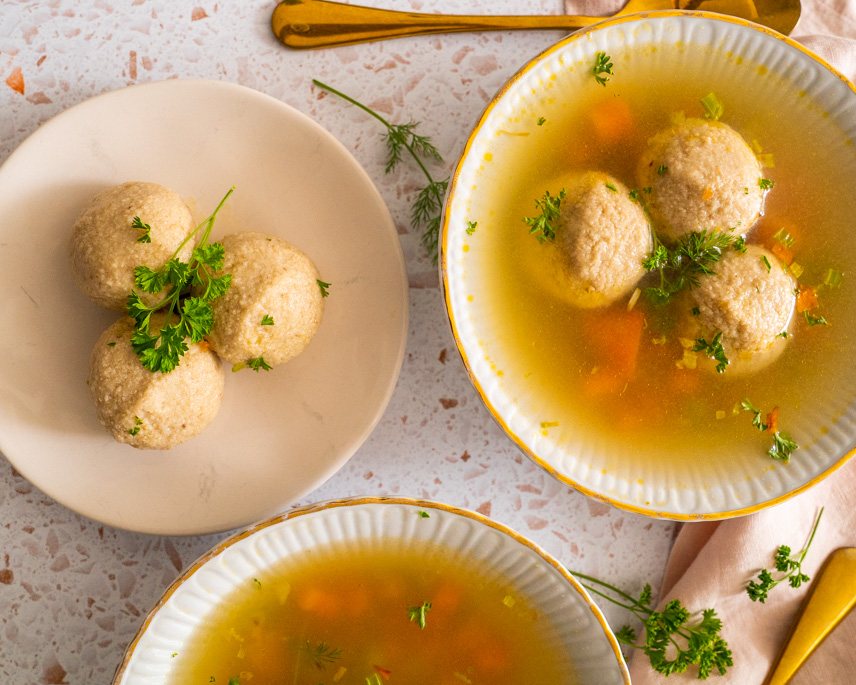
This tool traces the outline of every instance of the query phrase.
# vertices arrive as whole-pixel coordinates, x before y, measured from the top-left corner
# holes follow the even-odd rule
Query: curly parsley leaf
[[[595,63],[592,69],[592,72],[597,82],[604,87],[609,79],[607,75],[614,75],[612,70],[613,64],[610,60],[610,56],[603,52],[598,52],[595,59]]]
[[[139,237],[138,237],[136,242],[141,243],[151,243],[151,238],[150,234],[151,230],[151,226],[147,223],[143,223],[139,216],[134,216],[132,222],[131,227],[142,230],[143,234]]]
[[[698,338],[691,349],[696,352],[701,352],[717,361],[716,369],[717,373],[723,373],[730,362],[726,355],[721,340],[723,331],[719,331],[709,343],[705,338]]]
[[[769,569],[762,569],[759,573],[757,579],[749,581],[746,590],[751,600],[765,603],[770,591],[786,579],[792,588],[797,588],[810,581],[809,577],[802,572],[801,566],[814,539],[824,509],[821,508],[816,518],[807,543],[803,550],[798,555],[792,555],[790,546],[784,545],[779,546],[774,554],[774,570],[783,575],[776,580]]]
[[[271,326],[275,325],[273,317],[268,314],[265,314],[262,319],[260,325],[265,326]]]
[[[660,612],[651,608],[651,586],[646,586],[637,598],[599,579],[572,571],[577,578],[588,582],[583,584],[586,589],[629,611],[642,622],[645,637],[640,644],[635,630],[629,626],[624,626],[615,633],[619,643],[644,651],[655,671],[667,675],[686,672],[692,665],[698,668],[697,679],[704,680],[716,671],[723,676],[733,664],[731,652],[721,634],[723,626],[714,609],[703,609],[700,619],[693,620],[693,614],[677,599],[670,600]]]
[[[253,370],[257,372],[261,370],[267,371],[272,370],[273,367],[266,362],[263,357],[260,357],[248,359],[246,363],[246,366]]]
[[[762,412],[755,407],[748,399],[744,398],[741,403],[742,410],[753,413],[752,425],[762,432],[773,432],[773,444],[767,453],[771,458],[787,462],[790,458],[791,454],[799,448],[798,444],[794,441],[788,433],[778,430],[778,407],[774,408],[767,416],[766,423],[762,420]]]
[[[555,198],[547,190],[541,200],[535,199],[536,207],[541,211],[537,216],[523,218],[523,222],[530,227],[529,233],[537,238],[540,243],[555,240],[560,214],[561,202],[567,192],[563,188]]]
[[[178,366],[181,358],[189,350],[185,337],[193,343],[201,341],[210,331],[213,325],[213,313],[209,301],[225,293],[231,282],[231,274],[213,278],[207,269],[223,269],[224,251],[220,243],[207,243],[217,214],[234,190],[234,186],[228,191],[212,214],[188,235],[169,260],[157,270],[140,264],[134,270],[135,285],[145,293],[156,294],[168,289],[162,300],[149,307],[137,291],[132,291],[127,298],[126,310],[135,321],[136,327],[131,338],[132,347],[145,368],[153,372],[168,373]],[[202,236],[198,245],[193,251],[189,262],[180,261],[178,254],[201,230]],[[154,333],[149,330],[152,313],[166,306],[166,318],[160,330]],[[191,285],[206,285],[201,297],[190,295]],[[179,318],[172,324],[174,315]]]

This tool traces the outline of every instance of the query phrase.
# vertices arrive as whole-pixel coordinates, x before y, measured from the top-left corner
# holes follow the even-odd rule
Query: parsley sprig
[[[730,362],[726,355],[721,340],[723,331],[719,331],[710,342],[706,341],[703,337],[696,340],[691,350],[697,352],[701,352],[718,362],[715,368],[718,373],[723,373]]]
[[[646,294],[654,303],[662,305],[668,303],[674,295],[685,288],[698,287],[700,276],[715,274],[711,266],[720,260],[723,252],[735,242],[735,237],[727,231],[705,230],[682,235],[672,248],[666,248],[653,230],[654,250],[643,262],[643,267],[648,271],[660,270],[660,286],[646,288]]]
[[[792,588],[798,588],[811,580],[806,574],[802,573],[801,566],[814,539],[824,509],[822,507],[817,516],[807,543],[802,551],[798,554],[792,555],[790,546],[781,545],[774,554],[774,571],[784,575],[775,580],[771,571],[767,569],[762,569],[759,574],[757,580],[750,581],[746,588],[747,593],[752,601],[758,601],[764,604],[770,591],[777,585],[786,580]]]
[[[537,238],[540,243],[555,240],[560,214],[561,201],[567,193],[563,188],[556,197],[551,196],[550,192],[546,190],[542,199],[534,201],[540,212],[537,216],[523,218],[523,222],[530,227],[529,233]]]
[[[670,600],[661,612],[653,610],[651,587],[647,584],[637,598],[605,582],[590,576],[572,571],[574,576],[588,582],[582,584],[586,589],[631,612],[642,622],[645,633],[643,643],[637,643],[636,631],[627,624],[614,634],[620,643],[643,650],[655,671],[667,676],[676,673],[684,673],[692,665],[698,666],[698,680],[707,679],[715,670],[723,676],[734,663],[727,642],[721,637],[722,623],[714,609],[706,609],[701,612],[701,618],[691,622],[693,614],[677,599]],[[604,590],[618,596],[618,600]]]
[[[595,62],[592,71],[597,83],[605,87],[609,78],[604,74],[613,75],[612,69],[613,64],[610,60],[610,56],[603,52],[597,52]]]
[[[132,222],[131,227],[142,230],[143,234],[138,238],[136,242],[141,243],[151,243],[151,238],[150,234],[151,230],[151,226],[147,223],[143,223],[139,216],[134,216]]]
[[[744,398],[741,403],[741,407],[743,411],[747,411],[753,414],[752,424],[762,432],[773,430],[773,444],[770,448],[767,453],[771,458],[782,461],[789,461],[791,454],[799,448],[797,444],[788,433],[778,430],[777,408],[769,414],[767,419],[768,423],[764,423],[762,419],[762,412],[753,405],[748,398]],[[772,419],[775,412],[776,420]]]
[[[423,229],[422,242],[435,264],[437,263],[441,211],[449,179],[435,180],[425,165],[426,160],[442,163],[443,158],[428,136],[417,134],[415,130],[419,122],[410,122],[406,124],[392,124],[376,112],[367,106],[337,90],[313,78],[315,85],[341,98],[363,110],[383,124],[387,130],[385,137],[388,153],[385,173],[391,173],[401,161],[405,151],[413,158],[427,179],[427,185],[420,189],[411,209],[411,220],[414,226]]]
[[[132,291],[127,298],[126,309],[136,323],[136,328],[131,337],[131,345],[145,368],[153,372],[168,373],[179,365],[181,357],[188,351],[187,338],[193,343],[199,342],[210,333],[213,323],[213,313],[210,301],[223,295],[231,284],[231,274],[214,277],[213,272],[223,269],[224,249],[220,243],[207,243],[217,214],[234,190],[233,186],[222,199],[212,214],[187,236],[167,262],[157,270],[141,265],[134,268],[135,286],[146,293],[155,294],[168,290],[161,300],[151,307],[145,304],[138,292]],[[149,328],[151,314],[166,307],[166,318],[160,330],[152,333]],[[178,254],[202,230],[202,235],[188,262],[179,261]],[[192,285],[201,288],[201,296],[189,296]],[[174,316],[179,318],[172,324]]]

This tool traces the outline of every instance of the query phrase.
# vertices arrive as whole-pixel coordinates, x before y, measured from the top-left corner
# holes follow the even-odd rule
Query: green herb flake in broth
[[[529,233],[537,238],[540,243],[555,240],[557,226],[560,214],[561,201],[566,196],[566,190],[562,189],[556,197],[551,196],[550,192],[546,190],[542,200],[535,200],[536,208],[540,208],[540,214],[536,216],[523,218],[523,222],[530,227]]]
[[[669,168],[666,165],[662,164],[658,167],[657,171],[658,175],[663,176]]]
[[[114,341],[115,342],[111,342],[107,343],[107,346],[110,347],[115,347],[117,343]]]
[[[232,677],[231,677],[228,683],[228,685],[241,685],[239,680],[239,676],[234,676]]]
[[[261,583],[257,578],[253,578],[253,583],[258,587],[256,588],[260,589],[262,588],[262,584]]]
[[[410,622],[416,622],[420,629],[424,629],[426,626],[426,614],[432,607],[430,602],[425,601],[419,606],[413,606],[407,607],[407,611]]]
[[[652,192],[652,187],[644,187],[643,190],[646,194],[651,194]]]
[[[784,228],[780,228],[773,236],[774,241],[775,240],[783,246],[789,248],[794,244],[794,239]]]
[[[618,191],[615,185],[609,182],[606,182],[605,185],[610,191],[617,193]]]
[[[539,126],[542,126],[547,121],[545,117],[540,117],[537,122],[538,127]]]
[[[732,246],[734,250],[744,255],[747,250],[746,244],[745,239],[741,236],[734,240]]]
[[[329,296],[328,288],[331,288],[331,283],[324,282],[319,279],[316,279],[317,284],[318,284],[322,294],[322,298],[325,298]]]
[[[697,339],[691,349],[696,352],[702,352],[717,361],[716,369],[717,373],[723,373],[730,362],[727,357],[721,342],[722,334],[720,330],[709,343],[703,338]]]
[[[695,316],[699,316],[700,314],[700,309],[697,307],[693,307],[691,310],[692,315]]]
[[[772,180],[764,178],[759,178],[758,182],[759,186],[762,190],[769,190],[773,187],[774,183]]]
[[[421,510],[418,513],[421,518],[430,518],[430,514],[428,512]]]
[[[714,92],[711,92],[701,99],[701,103],[705,111],[705,118],[708,119],[717,120],[723,115],[724,109],[722,104]]]
[[[829,268],[827,272],[824,279],[824,285],[833,288],[839,288],[843,281],[843,274],[841,271]]]
[[[639,200],[639,190],[637,189],[632,189],[629,193],[629,199],[634,202],[638,202]]]
[[[597,82],[601,85],[605,87],[606,83],[609,79],[607,75],[613,75],[612,69],[613,63],[609,61],[610,57],[603,52],[597,52],[595,62],[592,72]]]
[[[469,235],[473,235],[477,227],[478,222],[467,221],[467,225],[466,232]]]
[[[803,313],[807,324],[810,326],[824,325],[825,326],[829,324],[823,316],[816,316],[812,315],[809,311],[804,311]]]
[[[260,325],[265,326],[272,326],[274,325],[274,321],[273,317],[266,313],[263,317]]]
[[[760,259],[766,268],[768,273],[770,273],[772,268],[772,266],[769,260],[766,256],[767,255],[762,255]]]

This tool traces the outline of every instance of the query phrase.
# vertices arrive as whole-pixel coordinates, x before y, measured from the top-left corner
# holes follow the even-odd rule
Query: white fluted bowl
[[[816,401],[788,418],[787,428],[801,447],[787,465],[765,457],[763,451],[729,456],[728,460],[698,457],[688,448],[685,460],[648,458],[636,461],[632,444],[616,433],[607,439],[589,432],[578,420],[545,431],[545,404],[533,382],[521,373],[511,373],[502,365],[509,357],[496,327],[500,305],[485,296],[494,253],[482,246],[485,232],[492,230],[489,194],[490,164],[521,136],[537,135],[536,118],[549,107],[578,98],[585,87],[597,88],[591,72],[598,52],[615,55],[638,47],[646,62],[642,73],[657,76],[646,86],[652,88],[684,69],[695,69],[702,89],[706,75],[733,74],[742,88],[751,93],[756,107],[780,112],[785,119],[798,108],[821,130],[836,130],[842,145],[827,145],[822,154],[837,155],[848,179],[856,179],[856,93],[852,84],[823,60],[792,40],[744,20],[707,13],[668,11],[610,19],[569,36],[525,65],[489,103],[468,141],[451,182],[442,225],[440,267],[446,305],[455,339],[473,384],[496,421],[525,454],[563,482],[588,495],[621,508],[646,515],[684,520],[726,518],[754,512],[804,491],[838,468],[853,454],[856,443],[856,374],[845,367],[812,380],[821,388]],[[851,290],[842,295],[842,311],[856,307]],[[467,232],[468,221],[479,219],[477,230]],[[619,65],[609,87],[621,82]],[[526,173],[506,168],[502,174]],[[838,326],[854,327],[840,318]],[[571,378],[568,392],[575,392]]]
[[[312,549],[319,550],[342,543],[405,549],[421,543],[444,546],[452,553],[462,553],[487,574],[502,576],[551,623],[573,662],[580,685],[629,685],[630,679],[616,640],[601,613],[578,582],[560,564],[539,547],[513,531],[478,514],[438,503],[400,498],[367,497],[330,501],[297,509],[258,524],[228,538],[199,559],[177,579],[146,618],[116,671],[113,685],[153,685],[174,683],[175,654],[181,652],[198,631],[204,631],[211,612],[232,592],[287,557]],[[421,510],[430,512],[428,519],[419,515]]]

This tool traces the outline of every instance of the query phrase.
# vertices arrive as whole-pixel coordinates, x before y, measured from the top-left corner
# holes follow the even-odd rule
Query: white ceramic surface
[[[553,625],[565,651],[572,659],[580,685],[629,685],[629,676],[614,637],[599,610],[578,582],[542,549],[507,528],[471,512],[431,502],[386,498],[356,498],[317,504],[274,518],[228,539],[198,560],[172,585],[144,623],[118,670],[113,685],[157,685],[169,683],[177,662],[173,655],[182,653],[197,630],[204,630],[209,613],[231,592],[284,559],[310,549],[322,549],[334,544],[407,548],[422,544],[437,545],[469,557],[490,577],[503,577]],[[428,518],[420,517],[420,510],[430,513]]]
[[[227,530],[269,516],[317,487],[340,468],[367,437],[389,402],[403,358],[408,318],[407,281],[398,237],[387,208],[367,175],[340,143],[305,115],[266,95],[241,86],[219,82],[170,80],[115,91],[82,103],[49,121],[24,142],[0,171],[0,449],[24,476],[66,506],[110,525],[143,532],[185,534]],[[314,339],[300,357],[270,372],[229,372],[220,414],[201,435],[167,452],[140,451],[115,443],[98,423],[85,381],[92,344],[117,315],[100,309],[74,288],[68,268],[67,245],[71,224],[87,200],[100,189],[128,180],[145,180],[163,184],[183,196],[200,219],[209,213],[231,185],[237,189],[218,218],[213,238],[239,230],[257,230],[280,236],[307,252],[331,286],[324,318]]]
[[[526,453],[559,479],[596,498],[641,514],[679,519],[722,518],[749,513],[778,502],[811,486],[846,461],[856,443],[856,396],[851,378],[838,377],[823,383],[824,397],[813,406],[801,406],[788,427],[801,447],[787,466],[762,455],[739,455],[724,465],[714,458],[697,458],[635,461],[621,439],[606,441],[566,421],[563,427],[547,431],[539,424],[545,417],[535,409],[538,392],[523,378],[497,373],[499,344],[486,333],[492,320],[487,298],[478,296],[491,260],[479,258],[479,233],[466,234],[467,220],[491,215],[478,186],[487,160],[499,156],[510,137],[499,134],[521,127],[521,110],[532,120],[554,99],[573,98],[575,90],[592,85],[591,67],[598,52],[613,54],[634,46],[657,74],[693,68],[703,75],[733,71],[744,87],[751,90],[758,106],[784,112],[802,107],[820,131],[841,142],[824,154],[838,156],[851,178],[856,178],[856,158],[852,141],[856,139],[856,95],[852,84],[817,57],[789,39],[746,22],[703,13],[671,12],[609,20],[565,39],[522,68],[490,104],[473,132],[451,185],[442,234],[442,267],[447,307],[458,346],[475,386],[496,420]],[[613,85],[621,80],[617,72]]]

